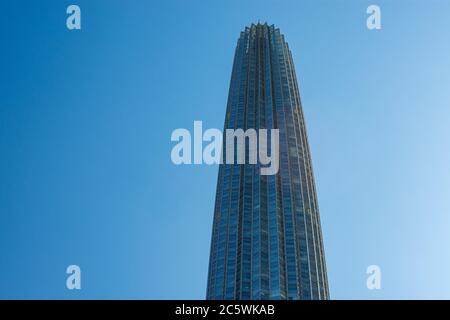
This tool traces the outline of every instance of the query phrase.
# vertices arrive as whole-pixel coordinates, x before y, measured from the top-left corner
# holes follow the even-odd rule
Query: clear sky
[[[293,52],[312,151],[325,246],[331,295],[333,299],[450,298],[450,147],[450,2],[445,0],[347,1],[260,0],[182,1],[102,1],[98,0],[48,1],[9,0],[0,3],[0,284],[0,298],[169,298],[203,299],[205,294],[217,166],[175,166],[170,160],[171,132],[178,127],[192,130],[194,120],[202,120],[205,128],[222,128],[234,51],[240,30],[258,20],[280,27]],[[67,5],[77,3],[82,10],[82,31],[69,31],[65,25]],[[370,32],[366,27],[366,8],[375,2],[382,8],[382,30]],[[69,292],[65,286],[67,265],[78,264],[82,271],[82,290]],[[366,289],[366,267],[373,264],[379,265],[382,273],[381,290]]]

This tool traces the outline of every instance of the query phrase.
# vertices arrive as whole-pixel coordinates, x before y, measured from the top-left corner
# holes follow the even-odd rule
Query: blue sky
[[[351,1],[249,0],[205,1],[2,1],[1,5],[0,36],[0,298],[169,298],[204,299],[215,189],[217,166],[174,166],[170,160],[171,132],[178,127],[192,130],[193,120],[202,120],[205,128],[222,128],[235,45],[241,29],[258,20],[279,26],[285,35],[293,53],[311,145],[325,245],[331,294],[333,299],[450,298],[450,231],[450,149],[448,145],[450,114],[450,1]],[[65,268],[72,263],[82,267],[82,291],[67,291]],[[374,2],[382,8],[382,30],[370,32],[366,27],[366,7]],[[65,25],[67,5],[77,3],[82,11],[82,31],[68,31]],[[380,265],[382,274],[381,290],[367,290],[365,269],[372,264]]]

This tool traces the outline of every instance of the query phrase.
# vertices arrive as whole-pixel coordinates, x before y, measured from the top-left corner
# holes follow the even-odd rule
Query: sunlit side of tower
[[[226,129],[279,129],[280,166],[277,175],[260,175],[260,164],[221,164],[219,170],[214,215],[206,299],[329,299],[329,293],[319,211],[310,153],[296,75],[290,50],[278,28],[259,23],[246,28],[241,34],[236,47],[224,127]]]

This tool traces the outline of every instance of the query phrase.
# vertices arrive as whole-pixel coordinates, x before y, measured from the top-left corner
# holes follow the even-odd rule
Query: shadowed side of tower
[[[280,164],[278,173],[274,175],[260,175],[260,164],[221,164],[219,169],[214,214],[206,299],[329,299],[329,293],[319,211],[310,153],[297,80],[289,47],[279,29],[260,23],[246,28],[241,34],[236,47],[225,120],[224,129],[279,129],[279,154]]]

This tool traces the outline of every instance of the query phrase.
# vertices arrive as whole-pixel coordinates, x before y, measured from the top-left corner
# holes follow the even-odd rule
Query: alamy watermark
[[[66,270],[66,273],[69,275],[66,280],[66,286],[68,290],[80,290],[81,288],[81,270],[79,266],[77,265],[69,265]]]
[[[380,30],[381,28],[381,8],[377,5],[374,4],[367,7],[366,13],[371,15],[367,18],[366,22],[366,25],[369,30]]]
[[[81,10],[79,6],[77,5],[72,4],[67,7],[66,12],[67,14],[71,14],[67,17],[66,22],[66,27],[70,30],[80,30],[81,28]]]
[[[173,163],[177,165],[186,164],[205,164],[209,165],[216,164],[257,164],[259,160],[261,175],[273,175],[277,173],[279,168],[279,129],[254,129],[250,128],[245,131],[242,129],[225,129],[225,138],[219,129],[211,128],[203,132],[203,126],[202,121],[194,121],[193,142],[192,141],[192,136],[189,130],[182,128],[175,129],[171,135],[171,141],[179,142],[172,148],[171,155],[171,159]],[[225,160],[222,154],[223,146],[225,142]],[[208,143],[204,148],[203,146],[204,141]],[[268,144],[270,141],[270,150]]]
[[[371,265],[367,267],[366,272],[369,275],[366,281],[366,285],[369,290],[375,290],[373,289],[380,290],[381,288],[381,268],[377,265]]]

